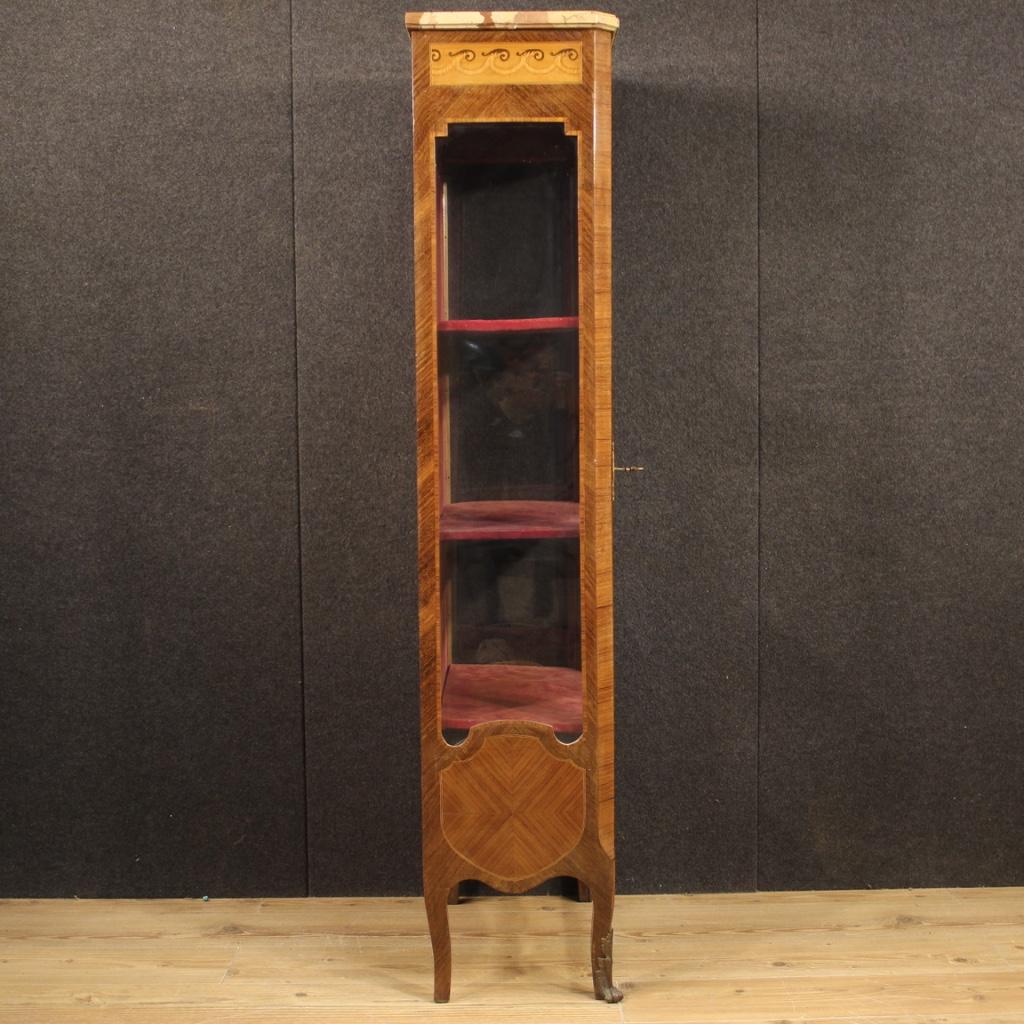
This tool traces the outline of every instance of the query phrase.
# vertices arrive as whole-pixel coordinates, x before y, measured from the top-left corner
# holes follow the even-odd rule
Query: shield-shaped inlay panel
[[[500,735],[487,737],[474,755],[449,766],[440,773],[442,829],[454,850],[475,865],[500,878],[514,880],[537,874],[572,851],[583,833],[585,810],[585,773],[579,765],[550,753],[536,736]]]

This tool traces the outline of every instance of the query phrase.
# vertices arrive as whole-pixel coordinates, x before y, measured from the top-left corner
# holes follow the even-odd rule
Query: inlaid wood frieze
[[[465,86],[518,84],[540,85],[545,84],[576,84],[582,81],[581,43],[577,42],[560,42],[553,43],[535,42],[504,45],[465,43],[430,46],[430,81],[432,85]]]

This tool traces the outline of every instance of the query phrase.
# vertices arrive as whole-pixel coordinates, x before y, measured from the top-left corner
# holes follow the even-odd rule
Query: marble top
[[[452,12],[409,12],[404,19],[408,30],[527,29],[600,29],[613,32],[619,27],[619,19],[611,14],[594,11],[456,11]]]

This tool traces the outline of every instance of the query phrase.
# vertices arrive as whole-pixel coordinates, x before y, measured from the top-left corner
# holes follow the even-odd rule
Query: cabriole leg
[[[450,997],[451,973],[451,946],[447,907],[451,886],[428,883],[425,887],[425,902],[433,953],[434,969],[434,1002],[447,1002]]]

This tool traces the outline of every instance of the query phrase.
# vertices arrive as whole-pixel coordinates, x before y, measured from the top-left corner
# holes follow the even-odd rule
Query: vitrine
[[[460,880],[477,879],[502,892],[521,893],[556,875],[576,878],[593,899],[591,954],[595,996],[614,1002],[622,997],[612,980],[612,915],[614,895],[614,771],[611,507],[612,495],[610,234],[611,220],[611,48],[618,20],[607,13],[577,12],[409,13],[413,84],[423,884],[434,957],[434,999],[448,1000],[452,968],[447,905]]]

